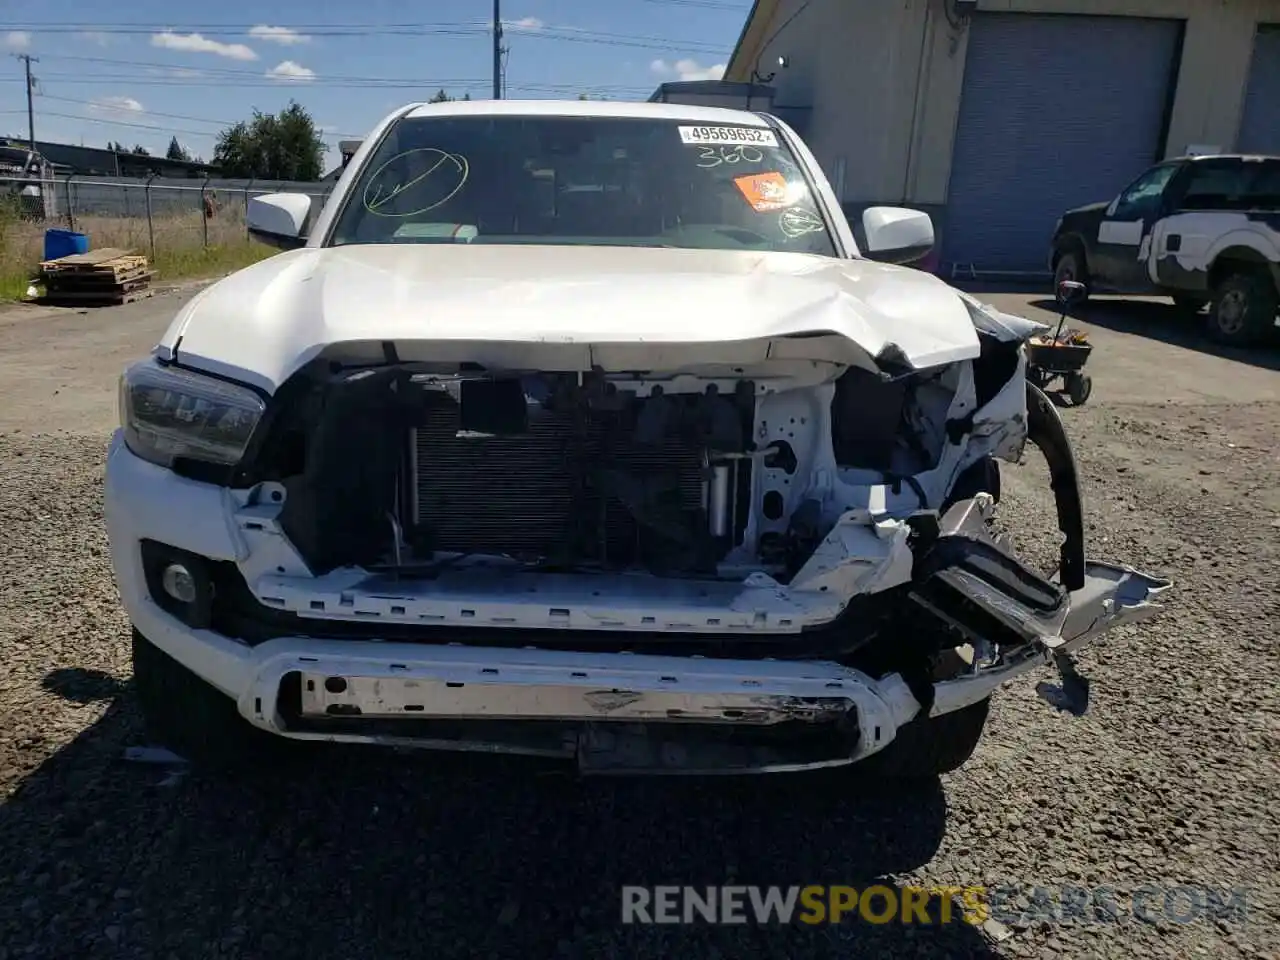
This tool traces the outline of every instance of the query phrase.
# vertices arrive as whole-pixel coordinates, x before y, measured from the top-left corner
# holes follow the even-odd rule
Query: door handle
[[[1172,234],[1168,236],[1166,243],[1166,252],[1178,252],[1181,248],[1181,235],[1177,234]]]

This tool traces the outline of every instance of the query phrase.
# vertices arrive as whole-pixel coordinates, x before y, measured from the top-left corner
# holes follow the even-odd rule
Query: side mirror
[[[920,211],[894,207],[870,207],[862,213],[863,230],[866,240],[866,257],[877,261],[896,264],[909,264],[919,261],[931,251],[935,242],[934,230],[930,216]]]
[[[308,221],[312,207],[312,199],[309,195],[300,193],[276,193],[250,198],[246,218],[249,236],[266,244],[286,250],[305,246]]]

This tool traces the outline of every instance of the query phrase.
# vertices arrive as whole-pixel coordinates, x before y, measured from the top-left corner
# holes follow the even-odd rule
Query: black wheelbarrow
[[[1037,387],[1048,392],[1049,385],[1056,379],[1061,378],[1063,391],[1073,406],[1081,406],[1087,401],[1092,389],[1091,377],[1082,372],[1094,347],[1079,334],[1069,331],[1063,337],[1063,329],[1070,304],[1082,299],[1085,289],[1083,284],[1073,281],[1064,281],[1059,284],[1057,298],[1062,309],[1060,321],[1052,339],[1045,337],[1034,338],[1027,342],[1027,378]]]

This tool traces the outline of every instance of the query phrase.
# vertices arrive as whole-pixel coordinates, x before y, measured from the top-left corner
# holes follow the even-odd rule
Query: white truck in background
[[[1067,211],[1056,226],[1051,242],[1050,264],[1057,284],[1064,280],[1079,280],[1095,293],[1169,296],[1189,314],[1203,313],[1206,333],[1216,342],[1241,345],[1255,343],[1274,333],[1280,304],[1280,157],[1214,154],[1179,158],[1152,166],[1113,199]]]

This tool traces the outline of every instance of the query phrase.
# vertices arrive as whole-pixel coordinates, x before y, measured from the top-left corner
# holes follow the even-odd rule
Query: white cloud
[[[650,62],[650,69],[653,73],[663,76],[673,76],[682,81],[717,80],[722,78],[726,68],[726,64],[716,64],[704,67],[691,59],[682,59],[671,63],[662,59],[656,59]]]
[[[107,96],[93,99],[90,103],[90,111],[96,114],[121,117],[140,114],[144,112],[144,106],[134,98],[126,96]]]
[[[31,44],[31,33],[24,31],[8,31],[3,37],[2,45],[5,49],[17,51],[28,49]]]
[[[294,82],[307,82],[315,79],[316,75],[314,71],[291,60],[285,60],[266,72],[267,77],[274,80]]]
[[[153,35],[150,42],[153,46],[185,52],[210,53],[226,58],[243,61],[257,60],[258,56],[249,46],[237,43],[224,43],[209,39],[198,33],[180,34],[167,30]]]
[[[114,39],[111,34],[101,31],[80,31],[75,35],[81,40],[102,47],[107,47]]]
[[[284,26],[256,25],[249,30],[249,35],[257,39],[287,46],[308,43],[311,37]]]

